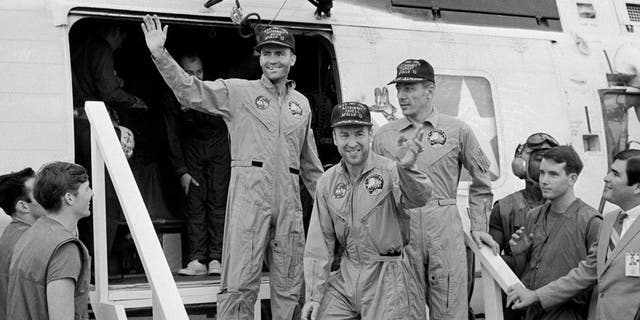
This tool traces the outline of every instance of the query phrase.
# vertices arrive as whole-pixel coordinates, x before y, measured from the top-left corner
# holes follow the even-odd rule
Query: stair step
[[[118,280],[110,280],[109,289],[109,301],[122,306],[126,309],[143,308],[147,308],[152,306],[152,295],[150,287],[144,275],[136,277],[128,277]],[[184,305],[217,303],[217,294],[220,290],[220,278],[218,275],[214,276],[198,276],[190,277],[174,274],[174,278]],[[268,273],[263,273],[258,294],[258,300],[270,299],[269,278]],[[90,296],[93,302],[95,299],[95,291],[92,289]]]

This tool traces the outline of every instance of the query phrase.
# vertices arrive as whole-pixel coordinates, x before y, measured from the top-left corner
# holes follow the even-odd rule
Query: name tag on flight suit
[[[640,252],[626,252],[625,259],[625,275],[628,277],[640,277]]]

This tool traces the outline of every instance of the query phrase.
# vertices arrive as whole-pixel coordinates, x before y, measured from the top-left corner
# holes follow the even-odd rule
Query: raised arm
[[[167,36],[168,26],[162,27],[160,20],[157,16],[146,15],[143,19],[141,26],[144,33],[146,43],[152,55],[155,65],[167,84],[174,93],[178,100],[183,106],[203,112],[220,116],[227,120],[231,119],[233,115],[233,109],[230,105],[228,88],[224,80],[208,81],[202,81],[194,76],[189,76],[176,62],[169,54],[164,47]]]
[[[398,143],[401,145],[400,152],[400,157],[397,161],[396,166],[397,166],[398,182],[401,196],[399,202],[403,208],[409,209],[422,207],[428,202],[432,194],[432,183],[426,174],[418,170],[415,165],[419,153],[423,151],[422,145],[420,143],[424,130],[421,128],[414,132],[412,136],[407,139],[401,135]]]

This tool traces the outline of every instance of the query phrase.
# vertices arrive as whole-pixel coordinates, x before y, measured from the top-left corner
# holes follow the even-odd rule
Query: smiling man
[[[31,319],[35,320],[58,319],[70,319],[81,320],[88,319],[87,307],[89,302],[90,260],[86,247],[75,235],[78,220],[90,216],[89,207],[93,194],[86,171],[79,165],[63,162],[53,162],[42,167],[37,174],[34,190],[34,197],[47,212],[47,216],[38,219],[23,235],[15,246],[9,271],[9,290],[7,319]]]
[[[164,49],[168,28],[163,26],[157,17],[146,16],[142,25],[147,45],[162,76],[183,106],[210,114],[221,116],[226,123],[230,134],[231,171],[226,214],[222,258],[221,291],[218,295],[217,319],[252,319],[260,283],[263,258],[267,259],[270,272],[270,300],[273,319],[288,319],[299,318],[299,302],[303,281],[303,253],[305,241],[300,198],[299,175],[311,195],[315,194],[316,182],[323,172],[311,128],[311,111],[308,100],[295,89],[295,83],[287,78],[296,61],[294,36],[287,30],[279,27],[267,27],[259,30],[256,48],[263,73],[261,79],[252,81],[237,79],[203,81],[186,73]]]
[[[410,271],[410,265],[403,255],[403,249],[409,241],[409,216],[406,210],[423,206],[431,196],[431,182],[426,175],[415,168],[414,163],[422,148],[419,142],[422,133],[418,130],[408,138],[403,136],[398,142],[401,150],[397,162],[370,152],[372,133],[369,109],[366,105],[356,102],[345,102],[334,107],[331,118],[334,143],[342,157],[342,161],[327,171],[318,182],[304,259],[307,299],[303,312],[303,319],[319,320],[358,319],[425,319],[423,294],[417,280]],[[336,241],[344,249],[339,270],[334,273],[330,273]]]
[[[421,142],[425,148],[416,161],[417,168],[428,175],[434,185],[432,198],[424,207],[411,210],[411,241],[406,251],[420,282],[424,287],[431,319],[465,319],[468,315],[467,285],[468,278],[473,279],[473,264],[468,269],[462,222],[456,205],[458,188],[463,166],[468,170],[472,178],[468,197],[471,234],[478,245],[488,244],[497,255],[499,246],[488,233],[487,221],[493,198],[489,173],[490,163],[480,146],[475,134],[467,124],[458,119],[439,112],[434,104],[435,78],[433,67],[426,60],[410,59],[401,63],[397,68],[397,76],[390,84],[396,85],[398,99],[404,118],[386,124],[375,134],[372,148],[376,153],[394,159],[400,150],[397,142],[399,136],[407,136],[424,127],[426,131]]]
[[[522,277],[522,281],[528,288],[537,289],[561,277],[575,267],[587,256],[592,245],[596,243],[601,221],[597,211],[576,197],[574,193],[574,186],[583,167],[581,160],[571,146],[557,146],[544,152],[540,166],[539,181],[542,196],[549,202],[531,210],[528,214],[527,228],[522,227],[513,234],[509,243],[514,257],[525,257],[526,263]],[[586,319],[590,295],[586,292],[571,300],[550,308],[543,308],[539,305],[530,306],[526,311],[525,319]]]

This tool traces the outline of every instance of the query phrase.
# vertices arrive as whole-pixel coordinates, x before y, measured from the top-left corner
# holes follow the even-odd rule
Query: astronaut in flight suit
[[[386,124],[377,131],[371,148],[377,153],[393,159],[399,151],[397,141],[399,135],[407,135],[426,126],[426,132],[422,141],[425,151],[419,155],[416,164],[417,168],[427,174],[433,183],[433,197],[425,206],[411,211],[411,241],[405,250],[426,293],[426,300],[430,310],[430,319],[467,319],[468,315],[468,272],[467,261],[462,223],[456,204],[457,189],[463,166],[469,171],[472,181],[469,187],[469,215],[471,227],[471,235],[479,246],[485,243],[493,249],[494,254],[498,253],[499,246],[488,233],[487,220],[493,199],[489,170],[490,164],[471,128],[461,120],[438,112],[434,104],[435,78],[432,66],[424,60],[408,59],[398,65],[396,78],[389,84],[396,84],[399,104],[405,117]]]
[[[316,183],[323,172],[311,128],[311,114],[308,100],[295,89],[295,83],[287,78],[290,68],[296,61],[294,36],[287,30],[279,27],[270,27],[260,30],[256,49],[260,54],[260,63],[263,73],[261,79],[252,81],[237,79],[202,81],[185,73],[164,48],[167,32],[167,26],[162,29],[159,18],[146,15],[142,27],[146,41],[159,71],[182,105],[203,112],[221,116],[226,123],[230,134],[231,169],[224,234],[221,281],[221,291],[218,295],[218,319],[252,319],[260,283],[263,259],[267,260],[270,271],[271,307],[273,319],[292,319],[299,316],[299,300],[303,284],[303,253],[305,241],[299,185],[299,176],[311,194],[315,194]]]
[[[410,263],[403,254],[403,248],[409,243],[409,215],[406,209],[423,207],[431,196],[431,182],[425,174],[417,170],[414,163],[422,148],[415,138],[421,134],[417,130],[409,140],[404,137],[399,141],[404,152],[396,162],[369,151],[372,137],[370,114],[367,106],[358,102],[346,102],[335,106],[332,115],[333,139],[342,157],[341,161],[325,173],[318,182],[304,258],[306,289],[306,303],[303,309],[303,319],[364,319],[368,320],[405,319],[425,319],[424,294],[418,280],[410,270]],[[344,249],[339,270],[330,274],[336,242]]]

